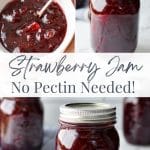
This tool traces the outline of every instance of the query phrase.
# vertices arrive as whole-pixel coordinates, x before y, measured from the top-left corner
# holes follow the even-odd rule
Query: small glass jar
[[[141,98],[126,98],[124,104],[124,115],[123,120],[124,120],[123,124],[124,130],[124,134],[127,141],[132,144],[139,145],[150,145],[150,98],[145,98],[139,97]]]
[[[60,129],[58,132],[56,140],[56,146],[55,150],[96,150],[100,149],[107,150],[118,150],[119,148],[119,137],[114,125],[116,121],[116,108],[106,104],[96,103],[75,103],[73,104],[68,104],[60,107],[60,125],[61,123]]]
[[[40,98],[3,98],[0,105],[1,123],[1,150],[40,150],[42,145],[43,139],[43,108],[39,99]]]
[[[92,46],[96,52],[134,52],[137,46],[139,17],[140,0],[91,0],[90,3],[91,24],[91,34]]]

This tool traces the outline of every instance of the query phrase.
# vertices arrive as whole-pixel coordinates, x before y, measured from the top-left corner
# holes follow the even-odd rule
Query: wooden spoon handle
[[[40,18],[42,16],[45,11],[52,2],[54,0],[48,0],[46,4],[44,5],[40,11],[37,11],[37,14]]]

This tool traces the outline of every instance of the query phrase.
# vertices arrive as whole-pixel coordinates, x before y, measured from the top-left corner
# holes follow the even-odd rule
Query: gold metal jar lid
[[[71,104],[66,104],[61,106],[60,109],[60,121],[66,122],[69,123],[98,123],[102,124],[107,123],[115,123],[116,121],[116,107],[114,107],[108,104],[100,103],[69,103]]]

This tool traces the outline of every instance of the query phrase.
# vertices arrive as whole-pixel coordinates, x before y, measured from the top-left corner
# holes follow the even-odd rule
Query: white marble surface
[[[150,52],[150,0],[141,0],[140,18],[139,36],[138,45],[136,51],[137,52]],[[93,52],[92,47],[91,49],[90,36],[90,26],[88,21],[82,21],[77,20],[76,27],[76,52]]]

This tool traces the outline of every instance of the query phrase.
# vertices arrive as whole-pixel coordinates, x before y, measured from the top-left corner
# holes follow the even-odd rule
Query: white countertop
[[[140,20],[139,35],[138,45],[136,51],[137,52],[150,52],[150,0],[141,0]],[[76,52],[93,52],[92,48],[91,48],[90,31],[90,26],[89,21],[82,21],[77,20],[76,27],[77,27],[76,32]]]

